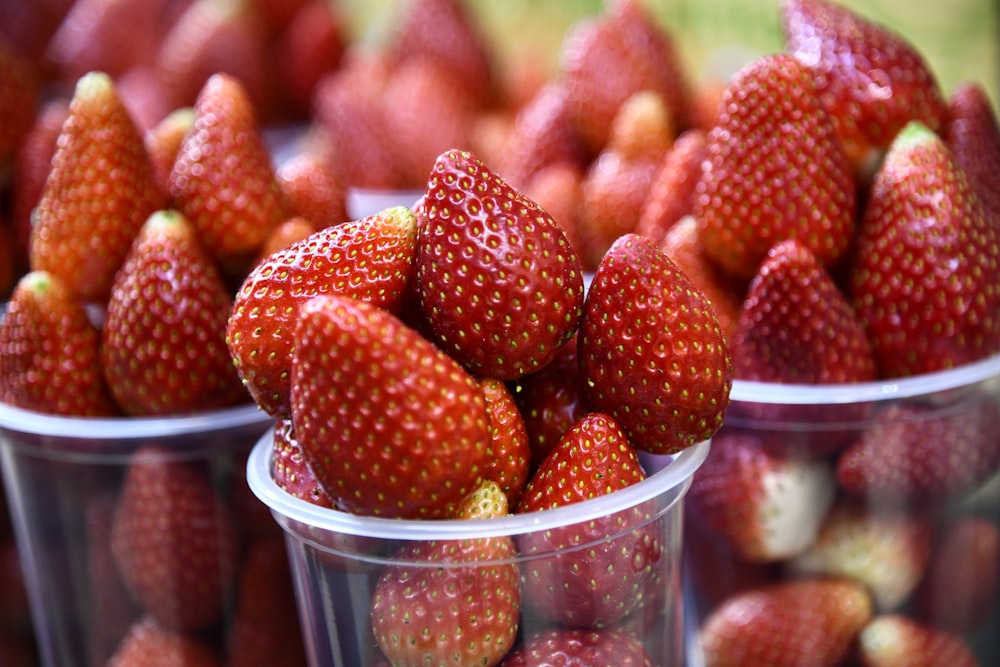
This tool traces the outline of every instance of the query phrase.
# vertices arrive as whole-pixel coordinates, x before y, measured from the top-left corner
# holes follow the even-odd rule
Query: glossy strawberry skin
[[[500,667],[542,667],[546,665],[559,665],[563,667],[590,667],[596,665],[613,665],[619,667],[651,667],[654,663],[644,648],[640,640],[630,633],[618,630],[599,631],[576,628],[555,628],[536,632],[529,635],[500,663]]]
[[[849,164],[836,137],[833,122],[821,103],[806,66],[788,54],[779,53],[757,58],[736,72],[725,91],[719,119],[707,135],[707,157],[697,189],[694,211],[706,253],[733,275],[751,279],[769,249],[777,242],[790,238],[799,239],[827,268],[837,262],[847,250],[855,226],[856,190]]]
[[[107,389],[99,361],[100,332],[90,320],[84,306],[73,297],[58,278],[42,271],[34,271],[23,276],[16,285],[0,324],[0,400],[10,405],[43,413],[68,416],[87,417],[118,415],[119,411]]]
[[[490,420],[491,446],[491,461],[485,476],[496,483],[505,494],[509,506],[516,507],[529,476],[531,454],[528,433],[523,419],[511,392],[503,382],[494,378],[479,378],[477,382],[483,393]]]
[[[276,420],[274,429],[273,456],[271,474],[276,484],[288,494],[322,507],[333,508],[333,502],[320,486],[306,463],[294,431],[294,426],[290,418]]]
[[[291,378],[292,418],[305,458],[320,484],[338,506],[357,514],[410,518],[439,518],[449,516],[486,474],[489,456],[489,421],[482,393],[472,377],[451,359],[387,311],[349,297],[326,295],[312,298],[302,306],[295,331]]]
[[[982,201],[988,218],[996,221],[1000,215],[1000,123],[985,90],[980,84],[967,83],[959,86],[954,90],[948,102],[948,119],[941,133],[957,164],[964,170],[973,189]]]
[[[293,348],[292,340],[298,311],[308,299],[322,293],[340,294],[367,301],[391,311],[398,311],[413,272],[417,234],[416,220],[411,211],[401,207],[321,230],[264,259],[246,277],[236,297],[225,330],[230,353],[247,389],[262,409],[276,417],[290,414],[290,370]]]
[[[151,214],[165,204],[165,198],[155,184],[152,168],[142,137],[119,98],[113,82],[103,73],[91,73],[78,80],[58,141],[58,147],[35,215],[30,244],[30,259],[32,268],[48,271],[59,278],[73,293],[86,300],[99,301],[106,299],[115,275],[139,230]],[[92,165],[103,165],[96,171]]]
[[[585,396],[591,408],[606,412],[618,421],[634,447],[656,453],[674,453],[708,438],[720,427],[732,384],[732,365],[729,349],[711,305],[678,268],[651,240],[629,233],[615,241],[598,268],[589,291],[578,339],[578,354],[584,381]]]
[[[704,131],[696,129],[681,133],[661,161],[642,207],[635,231],[655,241],[662,241],[669,229],[675,224],[693,212],[696,188],[701,176],[702,162],[707,153],[706,135]]]
[[[127,414],[139,416],[183,414],[234,405],[249,400],[232,365],[223,333],[233,303],[219,273],[201,246],[189,221],[177,211],[163,210],[153,214],[140,231],[113,283],[102,331],[101,364],[112,395]]]
[[[924,126],[915,122],[903,130],[889,149],[873,183],[860,226],[849,281],[849,293],[871,339],[881,375],[891,379],[960,366],[986,357],[1000,349],[1000,228],[986,217],[981,203],[973,194],[965,174],[956,166],[943,141]]]
[[[478,374],[509,381],[545,366],[575,331],[583,309],[583,278],[580,263],[562,228],[546,212],[511,187],[470,152],[450,149],[439,156],[429,179],[423,205],[423,220],[418,237],[415,283],[421,311],[426,316],[436,343],[465,367]]]

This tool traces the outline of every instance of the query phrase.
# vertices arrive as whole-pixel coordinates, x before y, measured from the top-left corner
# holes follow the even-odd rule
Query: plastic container
[[[0,404],[0,462],[18,550],[25,568],[25,581],[42,664],[48,667],[102,667],[140,623],[155,618],[157,627],[182,636],[220,659],[220,665],[247,648],[263,656],[272,645],[290,656],[303,655],[290,589],[287,560],[279,531],[245,486],[245,461],[251,447],[273,421],[253,404],[204,414],[172,418],[77,419],[44,415]],[[269,603],[278,608],[286,597],[292,632],[258,613]],[[247,581],[266,576],[267,586],[246,586]],[[191,572],[199,576],[198,586],[185,579]],[[187,593],[202,586],[195,599]]]
[[[776,581],[828,575],[853,577],[868,586],[875,614],[899,613],[961,638],[984,665],[1000,664],[1000,355],[961,368],[893,381],[827,386],[801,386],[735,381],[723,428],[714,436],[712,453],[696,475],[686,506],[686,570],[691,613],[699,623],[738,593]],[[798,488],[783,507],[788,522],[779,531],[795,524],[794,539],[772,541],[767,549],[749,546],[711,506],[711,487],[726,481],[724,454],[738,449],[764,451],[773,460],[799,464]]]
[[[655,665],[681,664],[684,649],[681,590],[682,504],[692,476],[707,454],[709,443],[702,443],[674,457],[651,457],[643,461],[649,475],[645,481],[607,496],[553,510],[499,518],[456,521],[420,521],[362,517],[322,508],[287,494],[274,483],[270,474],[273,443],[271,434],[263,436],[251,454],[246,471],[250,487],[285,531],[310,666],[366,667],[387,664],[373,633],[372,608],[376,588],[387,569],[401,566],[400,553],[407,553],[405,566],[417,572],[432,568],[444,579],[463,570],[472,578],[496,568],[520,570],[522,583],[526,573],[552,566],[550,573],[572,564],[588,567],[588,554],[607,554],[608,549],[635,550],[638,543],[654,545],[655,555],[642,570],[641,581],[621,618],[607,625],[630,630],[642,640]],[[580,610],[598,602],[579,589],[568,590],[564,597],[547,595],[547,587],[535,579],[521,585],[520,636],[524,637],[558,623],[552,618],[566,610]],[[446,542],[489,539],[511,540],[517,547],[509,558],[459,563],[428,557],[424,559],[414,557],[414,550],[429,551]],[[633,517],[616,530],[562,552],[539,551],[529,554],[526,545],[551,531],[573,531],[589,525],[607,525],[625,517]]]

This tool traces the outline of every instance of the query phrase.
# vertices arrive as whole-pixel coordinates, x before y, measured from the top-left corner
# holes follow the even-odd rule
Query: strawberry
[[[854,641],[873,615],[871,601],[862,584],[844,579],[803,579],[786,581],[749,590],[731,597],[710,615],[701,627],[699,639],[706,667],[766,667],[807,664],[825,667],[836,667],[848,656]]]
[[[277,93],[283,96],[290,115],[294,118],[307,118],[311,110],[312,97],[318,82],[328,73],[336,70],[348,45],[347,27],[343,9],[324,0],[299,0],[300,5],[274,40],[270,48],[281,76],[276,79]],[[286,6],[294,4],[283,1],[271,4]]]
[[[0,182],[3,182],[6,169],[13,160],[23,139],[31,129],[40,97],[41,78],[32,63],[11,47],[4,39],[0,36],[0,98],[5,102],[0,107]]]
[[[118,411],[105,385],[99,360],[100,332],[91,322],[83,305],[74,299],[59,279],[45,271],[33,271],[19,279],[0,325],[0,401],[17,407],[50,414],[84,417],[116,415]]]
[[[622,427],[634,447],[656,453],[673,453],[709,438],[720,427],[732,384],[732,368],[729,350],[711,305],[671,261],[652,241],[633,233],[619,238],[608,251],[593,277],[577,342],[586,400],[593,408],[610,414]]]
[[[150,617],[145,616],[136,620],[112,657],[106,663],[106,667],[221,667],[221,663],[210,646],[201,639],[163,627]]]
[[[883,612],[899,609],[909,598],[926,571],[931,549],[931,529],[926,520],[912,513],[887,511],[848,501],[840,501],[829,511],[815,540],[807,550],[792,560],[789,566],[792,572],[799,574],[847,577],[864,584],[872,596],[876,608]]]
[[[901,615],[891,614],[878,616],[865,626],[858,638],[858,664],[862,667],[934,667],[944,665],[952,667],[976,667],[981,664],[961,638],[945,631],[937,630]]]
[[[302,151],[291,156],[277,167],[276,176],[290,215],[307,219],[316,230],[336,225],[349,220],[346,210],[346,199],[345,186],[336,179],[326,159],[316,152]]]
[[[372,596],[371,619],[375,639],[386,657],[395,665],[497,665],[513,645],[518,631],[521,602],[521,586],[513,539],[508,536],[447,540],[415,541],[404,547],[379,577]],[[508,508],[505,495],[496,483],[487,481],[461,502],[453,520],[484,519],[507,516]]]
[[[927,572],[914,597],[919,617],[933,626],[960,633],[971,632],[981,627],[996,612],[1000,591],[1000,525],[993,519],[974,516],[958,516],[945,526],[937,537]]]
[[[244,281],[234,301],[225,331],[230,354],[245,385],[259,406],[273,416],[289,415],[290,371],[293,349],[292,340],[299,310],[304,303],[317,294],[332,293],[364,300],[391,311],[399,310],[413,267],[417,237],[416,221],[411,211],[401,206],[357,220],[324,229],[275,253],[256,265]]]
[[[346,296],[326,295],[314,297],[300,307],[294,334],[291,373],[291,414],[307,464],[336,505],[356,514],[411,518],[440,518],[452,515],[459,504],[478,485],[488,470],[490,446],[489,420],[482,392],[473,378],[453,360],[385,310]]]
[[[856,250],[849,277],[851,298],[871,338],[882,377],[894,378],[960,366],[1000,351],[1000,228],[990,220],[942,140],[923,125],[916,122],[903,129],[889,148],[873,183],[858,234]]]
[[[295,435],[294,426],[290,418],[276,420],[274,429],[273,456],[271,474],[274,481],[281,489],[293,496],[322,507],[333,508],[333,503],[329,496],[320,486],[305,461],[301,447]]]
[[[592,630],[577,628],[554,628],[536,631],[529,635],[500,663],[500,667],[543,667],[549,665],[558,665],[562,667],[594,667],[598,666],[635,667],[652,667],[654,663],[639,639],[630,633],[617,630]]]
[[[650,596],[648,589],[657,579],[665,562],[662,541],[649,524],[648,508],[637,507],[609,515],[557,528],[518,535],[516,539],[523,558],[522,575],[524,586],[533,593],[526,598],[526,605],[544,618],[577,627],[600,628],[614,625],[632,611],[645,605]],[[516,511],[521,514],[561,507],[600,497],[642,481],[646,477],[636,453],[629,444],[624,433],[609,415],[589,413],[570,428],[540,465],[526,486]]]
[[[645,200],[642,205],[635,227],[635,232],[661,243],[670,228],[693,211],[696,187],[701,175],[702,161],[707,155],[706,132],[695,129],[680,134],[661,160]]]
[[[133,454],[129,463],[112,526],[111,550],[124,582],[145,611],[166,628],[181,630],[209,628],[220,620],[235,579],[236,538],[228,508],[212,485],[205,466],[188,460],[162,445],[144,445]]]
[[[717,434],[705,463],[695,474],[686,502],[688,515],[697,523],[710,529],[739,560],[757,563],[775,562],[800,554],[808,548],[816,537],[835,496],[834,479],[829,465],[823,461],[790,454],[782,455],[768,450],[754,434],[727,428]]]
[[[511,187],[469,151],[449,150],[438,157],[428,183],[423,205],[423,220],[418,234],[415,285],[421,309],[429,323],[436,343],[466,368],[481,375],[509,381],[545,366],[574,333],[582,312],[583,280],[580,262],[561,227],[543,209]]]
[[[150,215],[165,204],[165,197],[156,186],[152,168],[142,137],[119,98],[112,80],[103,73],[95,72],[78,79],[58,141],[58,147],[35,214],[30,243],[30,262],[34,269],[47,271],[59,278],[72,293],[85,300],[102,301],[107,297],[114,277],[139,230]]]
[[[842,453],[837,465],[838,482],[847,493],[872,503],[926,506],[957,498],[974,489],[994,472],[1000,464],[1000,451],[993,436],[1000,428],[1000,408],[995,401],[986,400],[955,411],[916,404],[893,404],[873,417],[872,424],[859,439]]]
[[[273,255],[296,243],[305,239],[317,231],[316,227],[308,220],[302,217],[293,216],[287,219],[272,230],[262,245],[258,258],[254,266],[268,259]]]
[[[948,101],[948,119],[941,133],[956,162],[965,172],[972,188],[983,203],[987,218],[995,221],[1000,219],[1000,138],[1000,122],[982,85],[966,82],[955,89]]]
[[[769,252],[750,285],[746,299],[730,339],[735,377],[746,380],[798,384],[827,384],[872,381],[877,374],[871,343],[848,300],[813,254],[799,241],[791,239],[776,244]]]
[[[269,154],[261,136],[253,106],[244,86],[238,80],[226,74],[214,74],[206,81],[194,104],[194,123],[183,140],[169,178],[170,192],[178,209],[194,224],[207,251],[227,274],[234,273],[241,276],[271,230],[287,217],[281,192]]]
[[[193,127],[195,118],[193,107],[181,107],[171,112],[150,128],[143,134],[144,144],[153,167],[155,180],[164,194],[168,195],[170,191],[170,175],[187,133]]]
[[[706,253],[731,273],[750,279],[770,248],[782,239],[798,238],[827,268],[843,257],[855,228],[856,191],[850,167],[835,134],[833,122],[821,104],[807,67],[792,56],[780,53],[756,58],[735,73],[725,92],[717,124],[707,133],[707,157],[697,189],[694,209]]]
[[[178,211],[164,210],[153,214],[142,228],[112,285],[102,332],[101,364],[112,395],[128,415],[161,415],[182,414],[234,405],[248,398],[233,367],[224,336],[232,301],[219,273],[200,245],[190,222]]]
[[[942,127],[946,116],[946,103],[930,68],[916,49],[899,34],[884,26],[868,20],[846,6],[830,0],[784,0],[780,10],[786,50],[808,67],[820,98],[833,119],[837,134],[851,162],[860,174],[865,173],[908,121],[918,120],[936,131]]]
[[[497,484],[507,497],[509,507],[516,507],[528,478],[531,453],[526,426],[512,394],[503,382],[494,378],[479,378],[477,382],[483,393],[490,422],[491,446],[490,460],[485,477]]]
[[[534,173],[522,190],[523,194],[550,214],[555,221],[562,227],[575,253],[580,257],[585,248],[584,233],[580,225],[579,205],[584,174],[584,170],[574,162],[561,161],[550,164]]]

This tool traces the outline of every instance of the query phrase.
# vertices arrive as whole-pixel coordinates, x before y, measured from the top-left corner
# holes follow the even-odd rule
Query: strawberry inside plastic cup
[[[491,637],[507,633],[514,645],[505,644],[498,654],[518,648],[522,639],[549,630],[578,631],[581,627],[603,641],[617,640],[605,633],[622,632],[638,639],[654,664],[682,664],[684,649],[681,590],[682,506],[693,474],[708,454],[709,442],[700,443],[674,456],[645,456],[646,480],[602,497],[550,510],[480,519],[440,520],[407,520],[360,516],[320,507],[286,493],[271,478],[273,435],[268,432],[256,445],[246,465],[249,486],[284,530],[310,664],[365,667],[388,664],[382,648],[402,644],[430,642],[434,653],[455,643],[476,644],[487,629]],[[574,581],[573,570],[605,573]],[[572,612],[565,619],[559,601]],[[594,604],[579,604],[591,594]],[[602,559],[604,568],[595,567],[594,559]],[[622,565],[623,552],[631,554]]]
[[[685,504],[685,580],[702,636],[691,646],[699,664],[717,664],[719,646],[729,643],[738,652],[740,643],[729,634],[736,618],[762,651],[780,634],[786,654],[804,648],[798,644],[818,636],[832,637],[829,628],[846,617],[829,609],[804,611],[789,621],[752,613],[785,596],[800,582],[830,579],[860,584],[867,608],[860,621],[840,636],[840,647],[810,645],[820,664],[843,664],[830,656],[857,638],[869,620],[898,615],[918,625],[921,634],[957,645],[959,654],[975,656],[979,664],[996,664],[1000,654],[1000,357],[995,356],[959,368],[895,380],[837,385],[786,385],[735,380],[724,425],[713,439],[713,447],[703,466],[697,471]]]
[[[254,636],[253,650],[261,654],[269,643],[286,654],[303,653],[291,604],[291,634],[282,627],[271,627],[253,609],[259,599],[273,606],[291,586],[280,532],[245,487],[244,464],[251,447],[272,422],[255,404],[181,417],[84,419],[51,416],[0,404],[0,461],[17,545],[22,563],[42,665],[72,667],[99,667],[129,644],[151,643],[150,637],[187,655],[211,655],[223,664],[251,646],[246,637]],[[265,598],[252,580],[263,578],[279,595]],[[142,656],[141,648],[129,655]]]

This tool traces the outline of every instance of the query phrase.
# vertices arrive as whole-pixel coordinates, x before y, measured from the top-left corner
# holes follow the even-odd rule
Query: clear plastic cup
[[[692,615],[700,622],[739,593],[783,580],[830,575],[851,577],[864,583],[872,595],[874,614],[898,613],[962,639],[984,666],[1000,662],[1000,355],[955,369],[891,381],[825,386],[782,385],[735,380],[723,428],[714,436],[712,453],[696,474],[686,505],[686,582]],[[799,528],[794,540],[773,541],[768,549],[751,547],[712,510],[709,486],[725,483],[724,453],[741,448],[758,448],[777,460],[798,462],[809,478],[790,498],[785,510]],[[695,642],[693,666],[703,664]]]
[[[254,404],[184,417],[84,419],[50,416],[0,404],[0,464],[18,550],[21,558],[42,664],[48,667],[102,667],[142,622],[151,620],[160,628],[190,639],[226,664],[251,633],[259,641],[251,646],[281,645],[288,655],[302,654],[301,640],[295,632],[288,641],[286,627],[268,627],[252,609],[269,591],[260,587],[247,590],[251,565],[271,574],[275,601],[287,597],[296,630],[287,561],[280,532],[246,487],[245,462],[251,448],[273,421]],[[210,610],[196,620],[173,618],[162,610],[180,608],[190,600],[182,590],[191,585],[181,573],[186,569],[217,576],[219,586],[201,595],[199,605]],[[123,501],[123,492],[139,461],[153,463],[147,470],[185,481],[183,488],[167,485],[139,490],[135,481],[131,493],[150,493],[146,501]],[[192,495],[205,501],[198,506],[209,508],[213,533],[171,527],[171,518],[205,516],[205,512],[191,510]],[[268,544],[279,544],[278,563],[266,568]],[[129,554],[151,559],[125,564]],[[140,585],[135,577],[148,578]]]
[[[485,573],[491,568],[515,568],[521,581],[519,630],[521,638],[566,621],[555,616],[601,604],[579,588],[555,595],[535,577],[526,583],[525,572],[558,571],[564,567],[592,567],[594,554],[622,551],[638,554],[638,542],[655,545],[655,555],[641,569],[639,586],[620,618],[605,617],[606,626],[627,630],[641,640],[655,665],[681,665],[684,653],[681,572],[683,500],[692,476],[708,452],[709,442],[701,443],[673,457],[651,456],[642,460],[649,476],[642,482],[603,497],[552,510],[489,519],[451,520],[403,520],[357,516],[316,506],[285,493],[270,477],[273,443],[271,433],[263,436],[250,455],[246,472],[249,485],[284,530],[309,660],[311,667],[366,667],[387,664],[373,632],[373,598],[382,576],[402,564],[417,571],[435,568]],[[516,547],[509,558],[459,563],[438,558],[416,558],[413,551],[451,542],[492,539],[511,540]],[[563,551],[532,550],[529,545],[543,535],[608,524],[620,526],[602,537]]]

